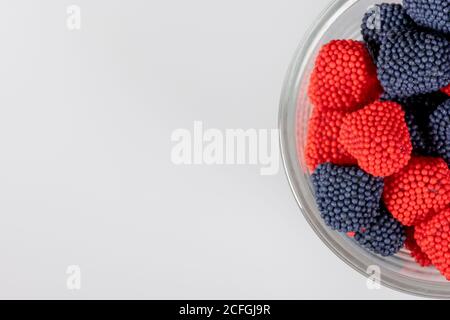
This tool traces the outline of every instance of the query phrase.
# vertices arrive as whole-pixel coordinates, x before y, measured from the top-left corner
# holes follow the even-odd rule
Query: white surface
[[[295,49],[308,28],[329,0],[304,1],[218,0],[125,0],[24,0],[0,2],[0,30],[2,42],[0,69],[0,138],[1,156],[0,177],[0,255],[0,298],[47,298],[268,299],[339,298],[373,299],[409,298],[388,289],[368,290],[365,279],[340,261],[320,242],[299,212],[282,170],[275,176],[263,177],[256,166],[174,166],[170,160],[171,134],[177,128],[191,128],[197,119],[210,128],[246,128],[267,129],[276,128],[279,96],[285,72]],[[82,12],[82,30],[70,33],[66,27],[66,7],[71,4],[80,5]],[[66,267],[79,264],[82,274],[82,290],[72,292],[66,288]]]

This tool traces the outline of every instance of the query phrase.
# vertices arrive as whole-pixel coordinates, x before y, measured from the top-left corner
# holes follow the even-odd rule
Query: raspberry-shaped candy
[[[361,246],[375,253],[385,257],[395,255],[404,245],[406,237],[405,229],[382,205],[381,209],[381,213],[369,227],[362,231],[356,232],[355,239]]]
[[[433,29],[439,31],[446,33],[450,33],[450,0],[404,0],[403,2],[408,15],[419,25]]]
[[[450,96],[450,85],[446,86],[446,87],[442,89],[442,93],[443,92],[449,96]]]
[[[427,267],[432,265],[432,264],[426,253],[422,251],[422,250],[417,243],[414,236],[415,232],[415,227],[409,227],[407,228],[406,229],[406,237],[405,246],[410,252],[411,257],[413,257],[416,262],[423,267]]]
[[[375,61],[376,61],[381,43],[387,33],[396,30],[404,30],[413,27],[414,23],[410,17],[406,13],[401,4],[389,3],[383,3],[381,4],[376,4],[369,9],[364,16],[361,28],[363,38],[367,46]]]
[[[377,101],[357,111],[346,116],[341,129],[339,141],[343,144],[345,148],[352,156],[356,158],[360,167],[370,174],[379,177],[389,176],[399,171],[407,164],[411,157],[412,150],[412,146],[408,129],[405,119],[405,114],[400,105],[394,102],[384,101],[386,102]]]
[[[316,201],[322,217],[326,224],[335,230],[342,232],[353,232],[369,227],[380,213],[380,201],[383,189],[383,179],[372,177],[356,167],[352,166],[347,167],[326,163],[318,166],[312,177],[312,181],[314,186],[316,197]]]
[[[314,69],[312,73],[309,88],[309,96],[313,104],[317,107],[325,109],[342,111],[344,112],[353,111],[378,98],[381,93],[381,88],[377,78],[376,68],[363,42],[351,40],[334,40],[322,47],[317,57]]]
[[[329,162],[342,165],[351,164],[356,164],[356,160],[347,153],[343,147],[338,141],[339,134],[345,113],[337,111],[332,111],[322,110],[315,108],[311,118],[309,121],[306,150],[306,162],[310,170],[313,171],[319,164]]]
[[[420,224],[416,227],[415,238],[422,251],[425,252],[428,257],[436,268],[450,281],[450,207],[434,215],[430,220],[429,220]]]
[[[440,158],[422,157],[413,157],[407,166],[400,172],[392,176],[385,179],[385,186],[383,196],[384,202],[387,208],[393,215],[398,220],[404,225],[408,226],[412,226],[428,218],[434,209],[437,213],[450,203],[450,171],[444,160]]]
[[[437,154],[439,154],[447,163],[450,167],[450,99],[445,102],[434,111],[430,117],[430,135],[432,143]]]
[[[378,77],[386,93],[393,98],[413,96],[437,91],[444,87],[450,83],[450,42],[443,36],[423,31],[411,30],[406,31],[391,33],[387,35],[382,43],[377,63],[378,69]]]

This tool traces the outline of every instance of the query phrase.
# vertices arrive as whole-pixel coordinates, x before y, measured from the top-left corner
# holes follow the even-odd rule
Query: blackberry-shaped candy
[[[437,91],[446,86],[450,83],[450,42],[443,36],[424,31],[410,30],[388,34],[383,41],[380,50],[379,56],[377,61],[378,71],[378,77],[387,95],[395,99],[429,93]]]
[[[354,239],[362,246],[375,253],[385,257],[395,255],[404,245],[406,238],[405,228],[382,206],[381,209],[381,213],[369,227],[362,231],[356,232]]]
[[[434,153],[434,149],[430,145],[428,141],[428,136],[426,132],[420,126],[414,114],[406,111],[405,116],[406,124],[407,124],[413,148],[413,153],[420,155],[431,155]]]
[[[423,125],[427,125],[429,117],[439,105],[446,101],[448,97],[444,92],[440,91],[436,91],[431,93],[416,95],[408,97],[404,97],[400,98],[392,97],[385,93],[382,95],[381,100],[385,101],[387,100],[396,102],[402,105],[405,111],[413,113]]]
[[[430,116],[437,108],[440,105],[448,99],[448,96],[444,93],[440,91],[437,91],[432,93],[403,98],[392,99],[389,95],[383,93],[382,99],[383,101],[388,100],[394,101],[402,105],[406,115],[405,117],[411,137],[411,139],[413,146],[413,153],[417,155],[436,156],[436,154],[429,137],[429,120]]]
[[[312,181],[315,189],[316,201],[323,219],[328,226],[337,231],[344,232],[360,231],[362,228],[366,228],[375,222],[375,218],[380,214],[380,201],[383,189],[383,179],[371,176],[355,166],[340,166],[329,163],[318,165],[312,176]]]
[[[368,49],[375,61],[376,61],[381,43],[386,34],[394,30],[404,30],[413,27],[414,23],[410,17],[406,13],[401,4],[387,3],[383,3],[372,6],[366,13],[363,18],[361,29],[362,35]]]
[[[450,99],[449,99],[441,105],[434,111],[430,117],[430,125],[429,123],[431,141],[437,154],[441,156],[447,163],[450,167]]]
[[[407,13],[417,24],[426,27],[431,28],[438,31],[446,33],[450,33],[450,0],[404,0],[403,2]]]

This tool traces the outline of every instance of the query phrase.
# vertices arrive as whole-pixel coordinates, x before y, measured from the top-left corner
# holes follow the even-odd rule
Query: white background
[[[339,260],[320,242],[299,212],[281,167],[278,175],[262,177],[257,166],[174,166],[171,161],[171,133],[178,128],[192,129],[194,120],[202,121],[207,128],[276,129],[279,96],[284,76],[293,53],[307,29],[330,0],[270,0],[149,0],[39,0],[1,0],[0,5],[0,151],[0,298],[35,298],[270,299],[339,298],[373,299],[409,298],[388,289],[368,290],[365,279]],[[66,7],[72,4],[80,6],[82,13],[82,30],[70,32],[66,26]],[[82,290],[72,291],[66,288],[66,267],[79,264],[82,272]]]

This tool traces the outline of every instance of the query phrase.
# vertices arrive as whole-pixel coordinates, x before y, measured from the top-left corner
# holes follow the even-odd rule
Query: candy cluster
[[[314,107],[309,123],[305,159],[312,176],[317,205],[324,222],[332,229],[349,235],[364,248],[382,256],[393,256],[405,247],[419,264],[425,267],[433,265],[450,281],[450,10],[450,0],[404,0],[403,5],[384,3],[370,8],[363,18],[361,30],[363,41],[349,40],[334,40],[324,45],[319,52],[311,76],[308,93]]]

